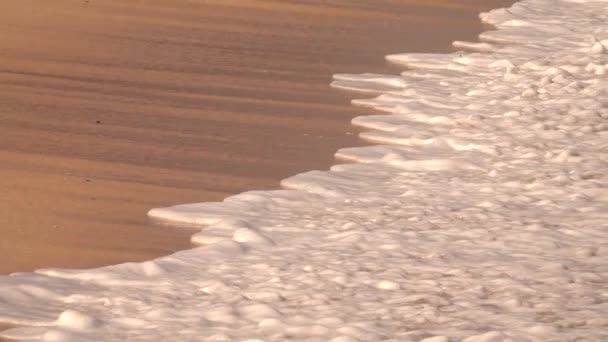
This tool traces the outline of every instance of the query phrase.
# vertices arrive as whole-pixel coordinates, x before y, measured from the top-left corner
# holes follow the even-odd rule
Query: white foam
[[[336,156],[352,163],[336,165],[329,171],[313,171],[290,177],[281,183],[289,190],[248,192],[227,198],[224,202],[181,205],[149,211],[151,217],[203,226],[193,239],[201,247],[143,263],[130,263],[89,270],[43,270],[0,277],[0,321],[24,326],[0,333],[2,337],[56,341],[108,340],[303,341],[529,341],[608,340],[608,235],[608,154],[608,2],[596,0],[524,0],[509,8],[483,13],[480,18],[498,29],[481,34],[482,43],[457,42],[453,45],[467,50],[450,54],[394,54],[386,58],[406,69],[399,75],[336,75],[333,86],[377,95],[354,103],[387,113],[356,118],[352,122],[369,130],[361,138],[383,145],[341,149]]]

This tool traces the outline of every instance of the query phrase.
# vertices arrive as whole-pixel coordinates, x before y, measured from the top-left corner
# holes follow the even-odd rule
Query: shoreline
[[[46,269],[0,277],[0,322],[25,324],[0,332],[2,338],[70,340],[94,339],[133,340],[285,341],[358,341],[605,340],[607,308],[601,290],[608,280],[605,258],[607,254],[608,203],[606,146],[608,107],[603,99],[608,90],[608,9],[596,0],[569,1],[529,0],[479,16],[497,29],[481,33],[479,42],[457,42],[467,50],[449,53],[393,53],[385,58],[402,66],[402,73],[334,73],[332,88],[358,90],[352,103],[368,112],[351,120],[364,130],[358,136],[372,144],[339,149],[334,156],[353,162],[333,165],[330,169],[298,173],[281,181],[283,190],[246,191],[215,203],[193,203],[150,210],[149,216],[205,226],[191,239],[205,246],[138,263],[125,263],[92,269]],[[196,140],[197,134],[188,134],[183,141]],[[243,0],[250,5],[268,1]],[[151,0],[155,6],[164,0]]]
[[[78,5],[66,0],[40,5],[34,10],[28,2],[8,1],[2,37],[8,43],[0,55],[3,66],[0,79],[7,87],[0,100],[7,105],[0,111],[6,133],[1,139],[0,159],[6,167],[0,172],[1,186],[7,197],[2,204],[8,214],[0,220],[6,238],[0,246],[5,261],[0,266],[0,273],[34,270],[43,267],[89,268],[129,261],[144,261],[190,247],[191,228],[160,227],[147,220],[146,213],[149,208],[190,202],[219,201],[226,196],[248,190],[277,189],[281,179],[312,169],[325,169],[332,165],[337,148],[363,145],[349,119],[369,111],[350,107],[349,94],[329,89],[329,76],[335,72],[387,71],[381,56],[401,50],[439,52],[453,50],[448,44],[457,39],[471,39],[483,29],[474,10],[496,7],[506,1],[476,2],[460,10],[451,2],[446,10],[440,8],[449,2],[423,6],[422,16],[413,24],[379,3],[377,14],[365,16],[365,9],[356,9],[354,18],[337,23],[285,6],[279,12],[264,6],[252,12],[216,4],[205,8],[209,21],[204,26],[192,10],[201,7],[177,8],[165,1],[156,1],[148,7],[113,3]],[[402,7],[421,11],[414,1]],[[391,21],[376,23],[378,15]],[[157,16],[169,10],[166,20]],[[145,39],[151,33],[158,36],[151,40]],[[243,19],[252,19],[242,29]],[[308,51],[317,42],[318,51]],[[181,54],[166,47],[183,49]],[[24,21],[23,13],[33,10]],[[442,10],[433,14],[433,5]],[[410,32],[414,25],[421,32]],[[192,36],[182,34],[193,29]],[[287,14],[291,20],[278,18]]]

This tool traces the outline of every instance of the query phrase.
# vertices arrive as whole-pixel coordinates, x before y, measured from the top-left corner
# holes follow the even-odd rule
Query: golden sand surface
[[[349,119],[366,111],[349,106],[351,95],[328,88],[333,72],[387,72],[383,55],[398,52],[446,52],[453,40],[473,39],[483,29],[477,18],[478,12],[511,4],[511,0],[83,0],[1,0],[0,11],[0,273],[28,271],[43,267],[88,267],[149,259],[190,247],[189,238],[194,228],[163,226],[149,221],[145,215],[150,208],[189,202],[216,201],[241,191],[277,188],[280,179],[306,170],[328,168],[333,162],[333,153],[340,147],[361,145]]]

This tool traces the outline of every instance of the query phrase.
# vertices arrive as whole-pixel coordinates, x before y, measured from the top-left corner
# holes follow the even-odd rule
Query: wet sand
[[[0,323],[0,331],[2,331],[10,329],[16,327],[13,325],[6,324],[4,323]],[[15,340],[11,340],[0,337],[0,342],[9,341],[13,341]]]
[[[325,169],[333,163],[333,153],[340,147],[361,145],[349,119],[366,111],[349,106],[350,95],[328,88],[332,72],[387,72],[384,54],[408,51],[446,52],[453,40],[473,39],[482,29],[476,15],[482,11],[511,4],[511,0],[387,0],[287,1],[252,0],[218,1],[152,0],[142,1],[4,0],[0,5],[0,187],[0,273],[32,270],[43,267],[91,267],[121,262],[146,260],[188,247],[193,228],[163,226],[149,221],[145,214],[150,208],[188,202],[215,201],[245,190],[277,188],[280,179],[309,169]]]

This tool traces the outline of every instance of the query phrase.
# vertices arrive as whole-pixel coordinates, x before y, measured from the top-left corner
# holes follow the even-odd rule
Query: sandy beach
[[[188,341],[419,342],[608,341],[608,235],[608,101],[608,8],[603,0],[524,0],[485,12],[477,2],[384,0],[262,1],[169,0],[73,1],[43,3],[39,0],[6,4],[7,19],[0,17],[0,74],[4,86],[0,96],[2,184],[4,193],[3,236],[10,274],[0,274],[0,338],[24,341]]]
[[[349,106],[350,94],[328,88],[333,72],[382,72],[388,69],[383,59],[384,54],[406,51],[444,52],[452,50],[450,43],[455,40],[472,40],[482,29],[477,13],[512,3],[504,0],[371,1],[260,1],[71,1],[4,0],[0,6],[0,172],[1,208],[0,215],[0,273],[28,271],[43,267],[85,268],[128,261],[146,260],[190,247],[189,237],[195,229],[154,224],[145,215],[150,208],[190,202],[217,201],[241,191],[278,188],[280,179],[307,170],[329,168],[337,148],[361,145],[350,118],[370,111]]]

